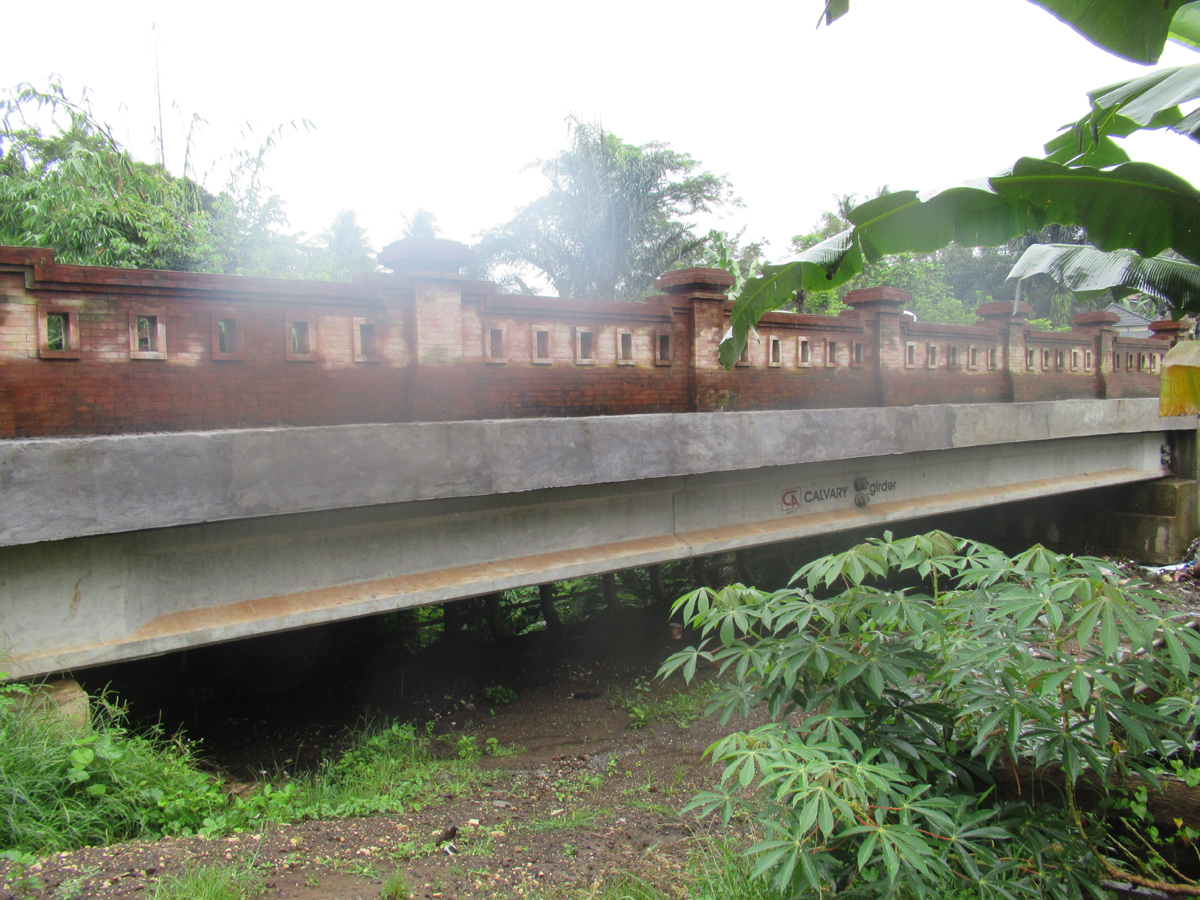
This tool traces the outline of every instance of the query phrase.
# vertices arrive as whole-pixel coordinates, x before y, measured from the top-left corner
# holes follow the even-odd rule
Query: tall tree
[[[374,253],[364,227],[358,223],[356,211],[351,210],[342,210],[335,217],[331,225],[318,237],[328,255],[330,264],[336,276],[349,276],[355,273],[371,271],[375,266]]]
[[[519,211],[510,222],[484,232],[476,248],[482,267],[495,278],[507,268],[518,276],[535,273],[547,279],[560,296],[634,300],[650,289],[657,274],[698,256],[705,241],[685,219],[736,201],[731,196],[728,180],[708,172],[695,173],[699,162],[660,143],[628,145],[601,126],[570,119],[571,147],[554,158],[535,163],[549,182],[548,193]]]

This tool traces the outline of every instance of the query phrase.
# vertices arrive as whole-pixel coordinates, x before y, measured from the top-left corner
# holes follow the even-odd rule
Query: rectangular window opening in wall
[[[531,363],[547,365],[552,362],[551,330],[547,327],[532,326]]]
[[[589,329],[583,329],[577,328],[575,333],[576,335],[576,362],[580,365],[592,365],[595,363],[594,340],[594,333]]]
[[[381,348],[383,333],[383,327],[376,322],[363,318],[354,317],[352,321],[352,332],[354,361],[366,363],[373,362],[382,362]]]
[[[211,356],[214,361],[231,360],[240,360],[245,358],[244,337],[241,323],[233,310],[214,310],[211,314]]]
[[[1056,353],[1056,358],[1057,370],[1061,371],[1065,370],[1066,364],[1066,355],[1065,351],[1060,349]]]
[[[1131,352],[1126,354],[1126,371],[1135,371],[1135,354]]]
[[[503,364],[508,361],[507,344],[507,327],[503,324],[488,324],[483,327],[484,357],[484,362],[488,364]]]
[[[630,331],[621,329],[617,333],[617,359],[618,365],[635,365],[635,345],[634,334]]]
[[[864,361],[863,342],[853,342],[852,359],[852,366],[862,366]]]
[[[671,364],[671,337],[669,333],[659,332],[655,336],[655,361],[656,365],[664,366]]]
[[[1149,356],[1149,372],[1156,372],[1157,368],[1158,354],[1152,353]]]
[[[1114,373],[1120,371],[1120,351],[1114,350],[1112,354],[1111,368]]]
[[[74,359],[83,356],[82,352],[77,313],[70,310],[41,307],[38,311],[38,343],[39,357],[44,358]]]
[[[236,352],[238,345],[238,335],[237,320],[232,318],[220,318],[217,324],[218,333],[217,338],[219,353],[226,355]]]
[[[1051,350],[1047,349],[1043,349],[1042,354],[1042,367],[1043,371],[1049,371],[1051,368],[1051,361],[1052,357]]]
[[[130,357],[134,359],[167,359],[166,324],[165,310],[135,307],[130,310],[129,319],[130,345]]]
[[[938,346],[935,344],[929,344],[927,347],[927,368],[936,369],[938,365]]]
[[[998,349],[995,347],[989,347],[987,353],[987,368],[990,370],[996,370],[998,363]]]
[[[959,348],[956,346],[952,346],[948,348],[948,366],[952,368],[957,368],[959,364]]]
[[[1027,348],[1026,353],[1026,367],[1028,371],[1034,371],[1036,367],[1036,350],[1032,348]]]
[[[773,335],[769,337],[768,364],[772,367],[778,367],[782,365],[782,340],[777,336]]]
[[[1080,356],[1079,351],[1073,349],[1071,352],[1071,370],[1074,371],[1078,370],[1079,366],[1079,360]]]
[[[1084,351],[1084,367],[1085,371],[1090,371],[1093,366],[1093,355],[1091,351]]]
[[[838,346],[836,341],[828,340],[826,346],[826,367],[834,367],[838,366]]]
[[[809,339],[805,337],[799,337],[797,341],[797,366],[811,366],[811,345]]]
[[[905,346],[905,367],[912,368],[916,366],[916,344],[912,342],[907,342]]]
[[[316,361],[316,336],[315,317],[285,317],[285,358],[290,361]]]
[[[967,368],[973,370],[978,368],[978,349],[974,346],[969,346],[968,349]]]
[[[736,363],[737,366],[748,366],[751,364],[750,349],[750,339],[748,338]]]

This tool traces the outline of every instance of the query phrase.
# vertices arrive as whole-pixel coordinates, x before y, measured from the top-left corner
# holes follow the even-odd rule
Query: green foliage
[[[157,881],[151,897],[155,900],[247,900],[266,891],[262,879],[250,866],[233,864],[222,866],[210,866],[192,867],[179,874],[166,875]]]
[[[171,175],[163,165],[140,162],[119,144],[109,127],[95,118],[86,99],[72,100],[59,83],[51,82],[45,91],[23,83],[0,99],[0,244],[52,248],[62,263],[281,277],[348,280],[352,273],[375,268],[368,242],[352,211],[342,211],[315,243],[284,231],[287,221],[282,200],[263,185],[267,158],[284,130],[284,125],[269,132],[256,151],[236,150],[229,156],[230,170],[224,189],[214,194],[192,179],[187,161],[182,176]],[[311,124],[302,120],[291,127],[308,128]]]
[[[139,736],[126,731],[123,711],[100,699],[91,729],[71,729],[45,711],[0,705],[0,848],[40,853],[90,844],[100,844],[145,835],[192,833],[202,829],[206,818],[226,806],[227,798],[216,783],[197,769],[189,747],[182,741],[167,741],[159,735]]]
[[[384,880],[379,894],[380,900],[408,900],[411,896],[411,889],[403,872],[398,870]]]
[[[656,721],[668,721],[680,728],[686,728],[694,721],[702,716],[708,698],[714,690],[713,683],[706,681],[698,683],[686,691],[672,691],[657,687],[644,678],[638,678],[630,691],[623,691],[618,688],[612,704],[613,708],[624,710],[629,716],[628,727],[632,730],[638,730]]]
[[[1038,546],[1011,558],[990,546],[935,532],[898,541],[886,536],[807,564],[795,577],[806,586],[768,593],[735,586],[716,593],[704,588],[678,600],[676,610],[718,648],[694,647],[671,656],[661,671],[692,678],[700,661],[715,660],[731,681],[712,701],[724,720],[763,706],[771,722],[720,740],[710,751],[725,766],[720,789],[699,794],[688,808],[729,821],[735,815],[752,816],[765,838],[752,848],[756,872],[794,896],[890,896],[901,890],[920,895],[962,878],[998,895],[1073,897],[1099,890],[1099,879],[1128,875],[1106,856],[1123,838],[1074,802],[1074,786],[1089,772],[1101,794],[1134,772],[1156,784],[1155,764],[1186,745],[1196,720],[1196,698],[1172,697],[1171,685],[1192,679],[1200,665],[1200,638],[1177,616],[1161,613],[1155,595],[1101,559],[1058,555]],[[1061,771],[1066,783],[1061,807],[1051,801],[1037,809],[998,802],[991,792],[991,772],[1021,763]],[[1161,876],[1151,859],[1132,878]],[[920,588],[892,588],[896,580],[920,581]]]
[[[488,686],[484,690],[484,695],[489,701],[495,705],[505,705],[515,701],[519,698],[517,692],[503,685]]]
[[[597,125],[570,119],[571,147],[556,157],[535,163],[549,183],[549,193],[520,210],[512,221],[485,232],[476,248],[482,273],[502,278],[505,268],[519,276],[533,271],[548,279],[560,296],[635,300],[647,293],[658,275],[699,254],[704,242],[683,219],[730,202],[727,180],[707,172],[694,174],[699,164],[687,154],[678,153],[661,144],[629,145]]]

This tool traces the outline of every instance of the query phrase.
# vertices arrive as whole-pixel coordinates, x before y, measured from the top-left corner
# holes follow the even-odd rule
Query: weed
[[[628,692],[618,690],[612,708],[624,710],[629,717],[628,727],[636,731],[657,720],[669,721],[681,728],[687,728],[691,723],[704,715],[707,702],[716,689],[715,685],[708,681],[698,681],[687,690],[678,691],[655,688],[647,679],[639,678]]]
[[[227,865],[196,867],[174,875],[165,876],[158,881],[151,897],[155,900],[244,900],[261,893],[265,889],[260,879],[249,865]]]
[[[562,847],[563,855],[568,858],[574,858],[578,856],[578,850],[576,846],[570,843],[563,843]]]
[[[7,811],[0,821],[0,847],[38,853],[112,842],[145,835],[189,834],[202,830],[205,820],[229,804],[218,782],[197,769],[190,746],[181,739],[165,740],[160,731],[141,737],[126,730],[124,710],[102,696],[96,700],[91,728],[74,729],[38,710],[24,709],[10,703],[0,704],[0,807]]]
[[[504,705],[518,700],[518,695],[514,690],[502,685],[496,685],[484,688],[484,694],[489,701],[496,705]]]
[[[411,889],[404,874],[398,870],[384,880],[379,896],[381,900],[408,900],[411,896]]]
[[[561,802],[567,797],[576,794],[584,794],[591,793],[599,789],[603,783],[603,778],[602,774],[582,771],[555,781],[552,786],[555,790],[557,800]]]
[[[580,808],[561,815],[546,817],[532,821],[525,827],[529,832],[540,833],[579,828],[592,828],[600,818],[611,814],[611,810],[603,809],[592,809]]]

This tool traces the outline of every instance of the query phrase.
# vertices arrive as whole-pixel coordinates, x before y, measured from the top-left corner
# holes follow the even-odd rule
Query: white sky
[[[266,4],[253,2],[114,3],[58,3],[51,17],[38,3],[6,4],[0,88],[59,75],[71,95],[87,87],[97,112],[141,159],[157,158],[153,24],[157,24],[168,165],[180,171],[188,120],[194,111],[207,120],[193,154],[213,190],[225,180],[216,160],[235,146],[252,148],[277,124],[308,118],[316,130],[287,133],[271,158],[267,182],[285,201],[293,228],[316,234],[343,208],[356,209],[376,248],[399,236],[402,215],[423,207],[437,215],[444,237],[468,241],[544,192],[541,174],[523,167],[566,147],[566,115],[599,120],[628,143],[663,141],[729,178],[746,205],[715,225],[769,239],[768,257],[783,258],[791,235],[808,230],[837,193],[941,187],[1001,170],[1023,155],[1036,155],[1058,127],[1086,112],[1085,91],[1147,71],[1097,49],[1026,0],[853,0],[850,14],[831,27],[814,28],[822,0],[664,3],[644,0],[421,3]],[[1126,142],[1132,156],[1166,166],[1200,184],[1200,147],[1177,135],[1148,135]],[[1198,62],[1194,53],[1170,45],[1164,64]]]

